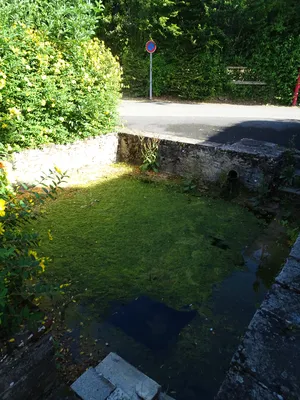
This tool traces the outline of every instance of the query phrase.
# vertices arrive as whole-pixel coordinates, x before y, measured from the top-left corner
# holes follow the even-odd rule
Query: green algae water
[[[114,351],[160,383],[176,400],[212,399],[218,390],[238,341],[266,291],[263,281],[255,292],[253,284],[259,261],[251,260],[250,245],[266,231],[266,223],[257,218],[249,211],[235,204],[206,197],[194,197],[180,192],[176,186],[159,183],[146,183],[129,176],[122,176],[112,179],[106,179],[87,187],[67,189],[53,202],[47,203],[45,217],[37,222],[43,239],[42,252],[53,260],[47,271],[47,278],[50,283],[71,283],[70,293],[79,297],[79,306],[75,304],[67,310],[66,321],[71,336],[75,363],[82,363],[80,337],[88,338],[85,345],[88,349],[96,341],[103,354]],[[134,331],[134,317],[127,320],[132,326],[131,330],[123,330],[110,323],[110,316],[142,296],[178,311],[195,312],[195,317],[163,348],[158,351],[148,348],[138,334],[129,336],[128,331]],[[156,336],[166,329],[165,321],[155,314],[149,328]],[[279,267],[285,256],[285,248],[276,259]],[[48,231],[54,239],[49,242]]]

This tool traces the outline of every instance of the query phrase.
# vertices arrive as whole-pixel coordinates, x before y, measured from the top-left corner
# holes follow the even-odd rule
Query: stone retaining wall
[[[202,142],[192,139],[150,134],[142,134],[147,138],[157,137],[159,141],[158,152],[161,172],[213,182],[226,179],[229,172],[233,171],[244,185],[251,190],[257,190],[263,185],[268,185],[276,179],[283,161],[283,157],[286,150],[274,144],[246,139],[232,145],[225,145],[209,142]],[[12,183],[21,183],[32,184],[39,180],[42,173],[46,173],[55,166],[71,174],[77,172],[84,173],[118,161],[142,164],[141,142],[140,135],[130,132],[122,132],[118,134],[112,134],[91,138],[66,145],[52,145],[39,149],[24,150],[19,153],[14,153],[9,160],[5,162],[9,178]]]
[[[32,184],[39,180],[42,173],[46,173],[55,166],[59,167],[63,171],[67,170],[71,173],[89,167],[97,167],[116,162],[118,143],[118,138],[117,134],[110,134],[75,142],[67,145],[54,145],[46,146],[41,149],[34,149],[24,150],[18,153],[14,153],[9,160],[5,162],[9,178],[12,183],[21,183]]]
[[[247,330],[243,340],[232,360],[230,369],[225,379],[215,400],[292,400],[300,399],[300,236],[299,236],[282,271],[278,276],[274,285],[259,309],[254,316]]]
[[[186,176],[211,182],[216,182],[221,179],[226,179],[229,172],[234,171],[244,185],[251,190],[256,190],[263,185],[268,185],[277,178],[280,168],[283,163],[283,157],[286,150],[272,143],[256,141],[249,139],[244,139],[232,145],[225,145],[209,142],[202,142],[192,139],[162,135],[148,134],[142,134],[147,138],[159,138],[159,143],[158,152],[160,167],[160,171],[181,176]],[[118,161],[140,164],[142,163],[141,140],[138,135],[130,132],[119,133],[119,140]]]

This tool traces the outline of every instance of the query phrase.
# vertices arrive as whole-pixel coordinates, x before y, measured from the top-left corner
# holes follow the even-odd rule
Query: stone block
[[[277,395],[277,394],[270,391],[263,385],[259,383],[254,379],[250,375],[242,373],[238,371],[234,371],[230,370],[225,379],[216,397],[216,400],[279,400],[283,398]]]
[[[113,391],[107,399],[108,400],[130,400],[130,397],[120,389],[118,387],[114,392]]]
[[[240,369],[245,371],[255,379],[267,387],[272,392],[278,393],[284,398],[300,398],[300,341],[299,328],[292,326],[281,319],[274,316],[260,308],[256,313],[250,324],[243,340],[232,360],[232,365]]]
[[[97,374],[93,368],[90,368],[77,379],[71,386],[71,387],[77,394],[79,396],[84,400],[106,400],[109,396],[115,389],[114,385],[103,377]]]
[[[291,257],[295,258],[295,259],[300,261],[300,235],[299,235],[295,243],[292,248],[290,255]]]
[[[287,324],[287,326],[300,327],[300,294],[294,292],[284,288],[277,284],[275,284],[272,289],[267,295],[264,301],[261,306],[261,309],[273,315],[282,320],[282,324]]]
[[[217,182],[220,178],[221,174],[227,174],[233,170],[238,174],[240,182],[251,190],[256,190],[261,187],[261,182],[270,183],[278,176],[278,172],[283,160],[283,156],[286,150],[272,143],[257,141],[249,139],[244,139],[232,145],[223,145],[215,143],[203,142],[186,138],[180,138],[163,135],[155,135],[148,133],[139,132],[139,135],[134,132],[127,131],[119,133],[118,161],[141,164],[142,160],[141,147],[139,136],[140,135],[150,138],[156,137],[160,140],[159,144],[158,153],[160,164],[160,171],[181,176],[191,176],[194,178],[209,182]]]
[[[286,148],[281,147],[274,143],[256,140],[244,138],[237,142],[231,145],[227,145],[228,150],[233,150],[242,153],[255,155],[264,158],[269,158],[276,159],[281,158],[286,151]]]
[[[300,261],[298,261],[294,258],[290,257],[287,261],[285,265],[280,274],[276,277],[276,282],[282,285],[295,291],[300,293]],[[296,254],[296,251],[294,251],[294,254]]]
[[[162,388],[154,381],[148,377],[114,353],[110,353],[95,369],[97,373],[101,375],[111,382],[115,386],[119,388],[130,396],[130,400],[155,400]]]

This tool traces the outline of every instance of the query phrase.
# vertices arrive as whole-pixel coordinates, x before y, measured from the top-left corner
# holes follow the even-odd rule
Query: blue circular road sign
[[[156,51],[157,47],[155,42],[151,40],[147,42],[146,45],[146,51],[149,53],[154,53]]]

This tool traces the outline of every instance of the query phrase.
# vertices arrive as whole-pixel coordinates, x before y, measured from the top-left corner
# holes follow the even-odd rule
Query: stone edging
[[[215,400],[291,400],[300,398],[300,235],[292,249],[289,257],[281,272],[277,277],[275,283],[249,325],[243,340],[234,356],[228,373]]]
[[[14,184],[19,183],[33,184],[39,181],[42,173],[47,173],[56,166],[63,171],[68,171],[68,173],[77,172],[83,169],[90,168],[97,168],[100,166],[111,164],[116,162],[118,145],[118,135],[113,133],[112,134],[102,135],[97,137],[80,140],[70,144],[64,145],[52,145],[46,146],[40,149],[32,149],[24,150],[18,153],[13,153],[9,160],[4,162],[8,175],[9,181]]]
[[[208,182],[216,183],[227,178],[232,171],[238,176],[241,183],[250,190],[258,190],[263,186],[268,186],[276,180],[284,160],[284,155],[287,150],[272,143],[245,139],[231,145],[200,141],[195,139],[155,134],[130,131],[121,131],[119,137],[118,160],[122,162],[133,163],[141,165],[142,161],[142,147],[140,136],[151,139],[155,138],[159,140],[158,150],[159,166],[159,171],[174,175],[198,179]]]
[[[140,136],[159,139],[158,153],[161,172],[217,183],[225,181],[232,172],[238,177],[241,183],[251,190],[259,190],[261,186],[268,186],[276,180],[283,163],[286,149],[270,143],[244,139],[231,145],[225,145],[216,143],[199,141],[195,139],[162,135],[155,135],[150,133],[123,131],[116,134],[109,134],[77,141],[71,144],[63,145],[50,145],[40,149],[30,149],[12,154],[10,160],[5,161],[9,180],[14,184],[24,183],[30,185],[39,181],[42,173],[46,174],[55,166],[64,171],[68,171],[69,175],[97,172],[99,168],[119,161],[133,163],[141,165],[142,161],[142,146]]]

